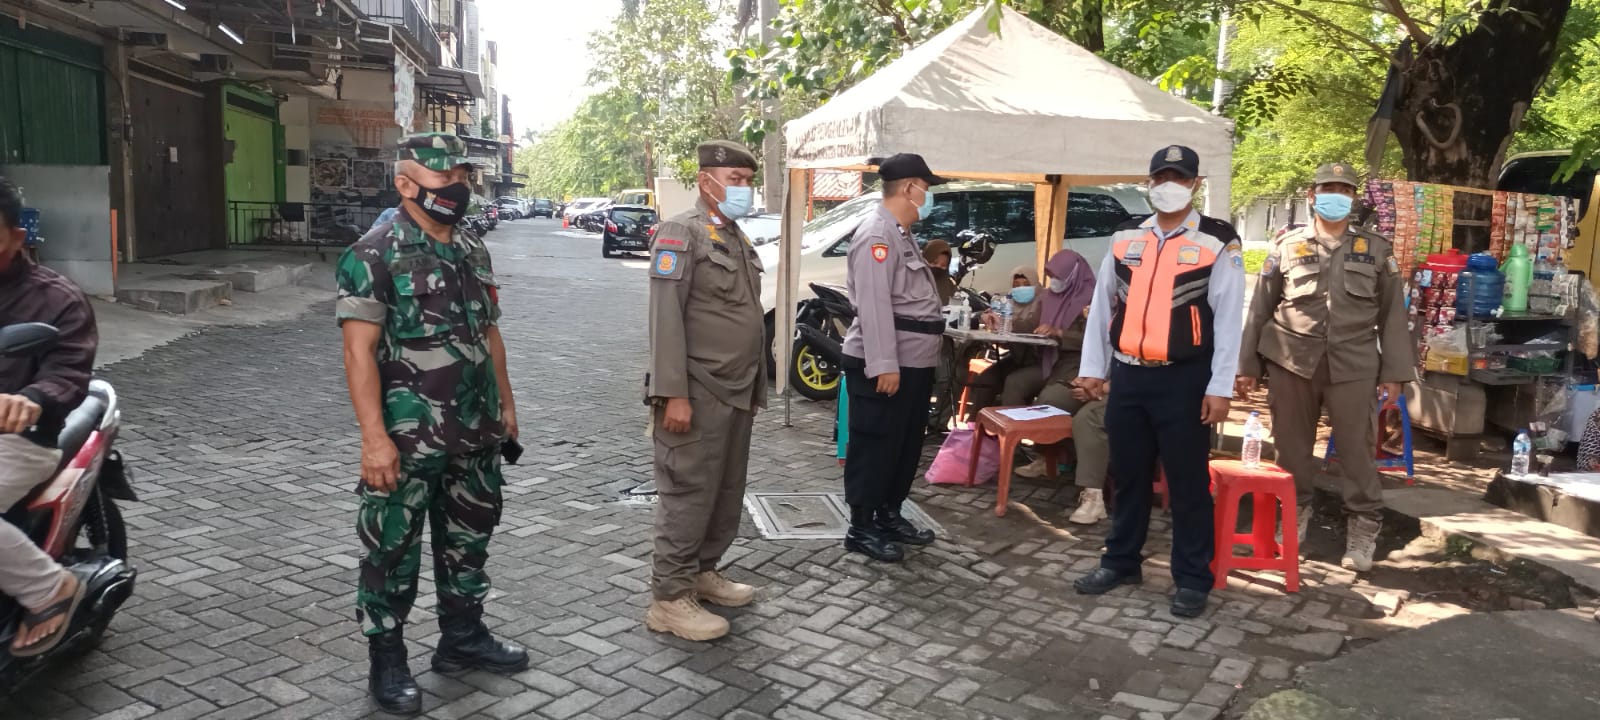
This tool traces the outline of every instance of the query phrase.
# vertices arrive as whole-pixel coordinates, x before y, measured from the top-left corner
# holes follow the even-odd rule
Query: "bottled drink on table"
[[[1260,464],[1261,449],[1264,430],[1258,411],[1252,411],[1244,427],[1242,458],[1244,465],[1249,468],[1257,468]]]
[[[1527,475],[1529,471],[1532,446],[1531,438],[1528,431],[1524,429],[1518,433],[1513,442],[1513,455],[1511,467],[1511,474],[1515,476]]]
[[[1012,330],[1012,323],[1013,309],[1011,300],[1008,297],[999,301],[998,310],[1000,321],[997,331],[1002,334],[1011,334]]]

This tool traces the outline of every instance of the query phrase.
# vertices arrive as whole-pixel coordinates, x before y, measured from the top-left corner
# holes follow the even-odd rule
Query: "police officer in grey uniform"
[[[754,600],[755,588],[728,580],[717,568],[737,533],[745,488],[754,413],[765,405],[767,381],[760,287],[762,264],[736,220],[751,214],[756,160],[749,150],[735,142],[715,141],[699,145],[699,199],[695,207],[661,224],[654,235],[650,274],[648,399],[652,408],[655,483],[658,493],[652,586],[653,598],[645,617],[649,629],[703,642],[728,634],[727,620],[702,608],[701,600],[726,607],[745,606]]]
[[[1404,307],[1404,283],[1388,239],[1350,223],[1359,177],[1349,165],[1335,162],[1318,168],[1308,199],[1315,212],[1314,224],[1280,232],[1264,262],[1245,324],[1236,388],[1242,395],[1254,390],[1261,375],[1267,375],[1275,444],[1281,465],[1294,475],[1297,487],[1298,533],[1303,544],[1311,514],[1313,479],[1318,470],[1313,454],[1322,407],[1327,407],[1334,435],[1339,441],[1344,503],[1348,513],[1347,548],[1340,565],[1360,571],[1370,570],[1378,531],[1383,492],[1374,459],[1376,410],[1379,394],[1398,399],[1403,384],[1415,379],[1413,348]]]
[[[844,547],[881,561],[894,562],[903,558],[903,544],[926,545],[935,539],[931,531],[917,528],[900,514],[918,468],[943,330],[941,305],[934,276],[911,234],[911,225],[929,215],[934,203],[934,187],[947,181],[933,174],[922,157],[914,154],[898,154],[880,163],[879,172],[883,182],[881,206],[857,228],[848,253],[848,292],[857,314],[843,345],[849,402],[849,434],[845,470],[846,499],[851,509],[851,521]]]

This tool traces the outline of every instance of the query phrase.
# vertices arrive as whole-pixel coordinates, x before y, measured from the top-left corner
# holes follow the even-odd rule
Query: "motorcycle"
[[[802,396],[818,402],[837,398],[841,368],[838,349],[856,314],[843,286],[810,283],[814,296],[798,303],[796,319],[796,335],[790,363],[790,384]],[[956,251],[960,258],[952,276],[958,288],[965,291],[973,317],[979,316],[990,307],[987,295],[973,290],[970,283],[963,287],[962,282],[970,280],[974,271],[992,258],[995,246],[994,238],[986,233],[966,229],[957,235]]]
[[[122,456],[113,448],[120,429],[121,416],[116,392],[107,381],[92,380],[86,400],[69,414],[57,444],[64,456],[57,474],[3,513],[3,519],[24,531],[37,545],[76,576],[86,589],[76,613],[67,619],[66,634],[54,648],[38,656],[14,658],[9,650],[25,612],[13,598],[0,596],[0,698],[9,696],[29,679],[57,661],[82,654],[97,645],[118,609],[132,595],[137,571],[128,563],[127,531],[116,501],[137,501]],[[34,357],[52,348],[59,337],[56,328],[38,323],[0,327],[0,358]]]

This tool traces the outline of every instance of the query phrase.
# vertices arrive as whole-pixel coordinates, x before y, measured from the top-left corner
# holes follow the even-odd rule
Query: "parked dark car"
[[[615,258],[619,251],[648,251],[658,220],[657,212],[650,207],[626,205],[611,206],[607,212],[602,237],[602,251],[605,258]]]
[[[555,204],[551,201],[547,199],[535,199],[531,204],[531,208],[530,217],[537,217],[554,218],[557,211]]]

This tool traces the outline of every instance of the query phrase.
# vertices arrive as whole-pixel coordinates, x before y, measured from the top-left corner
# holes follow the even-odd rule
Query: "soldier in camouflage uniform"
[[[356,527],[367,552],[361,563],[357,605],[371,659],[370,689],[377,705],[390,712],[419,713],[421,699],[407,667],[402,627],[416,597],[423,525],[429,522],[442,633],[431,666],[442,673],[474,667],[509,674],[527,668],[527,652],[495,640],[480,620],[490,581],[484,570],[490,537],[502,511],[500,444],[516,434],[515,414],[499,329],[498,287],[484,241],[458,226],[472,200],[464,142],[453,135],[430,133],[400,140],[395,184],[403,199],[396,215],[354,244],[339,260],[337,318],[343,330],[349,391],[363,435],[361,500]]]

